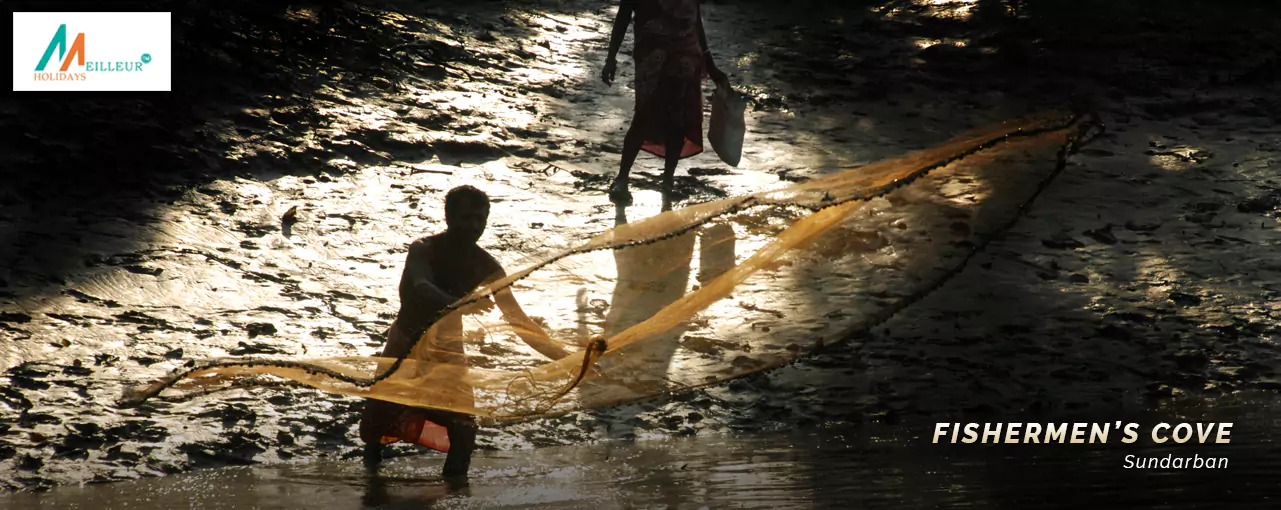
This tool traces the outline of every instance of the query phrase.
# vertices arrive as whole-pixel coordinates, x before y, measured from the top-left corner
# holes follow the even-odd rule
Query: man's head
[[[489,211],[489,200],[487,195],[482,191],[470,185],[464,185],[452,189],[447,194],[445,200],[445,211],[447,231],[465,241],[474,243],[480,238],[486,227]]]

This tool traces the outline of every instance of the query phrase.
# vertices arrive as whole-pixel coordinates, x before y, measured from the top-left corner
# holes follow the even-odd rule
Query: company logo
[[[84,48],[85,44],[85,33],[78,33],[71,48],[70,54],[67,54],[67,26],[62,23],[54,35],[35,70],[38,71],[44,71],[55,50],[58,51],[59,59],[63,59],[64,54],[66,54],[59,71],[63,72],[67,71],[71,64],[73,59],[78,57],[78,65],[85,66]]]
[[[170,13],[18,13],[14,12],[14,90],[169,90],[171,65],[170,60]]]
[[[89,72],[138,72],[143,70],[143,64],[150,62],[151,58],[149,54],[144,54],[135,62],[123,62],[85,61],[85,33],[78,33],[68,51],[67,38],[67,24],[61,24],[44,52],[36,68],[37,73],[34,78],[36,81],[63,80],[77,81],[86,80]],[[56,50],[62,63],[57,73],[43,73]],[[82,72],[66,73],[72,64],[74,59]]]

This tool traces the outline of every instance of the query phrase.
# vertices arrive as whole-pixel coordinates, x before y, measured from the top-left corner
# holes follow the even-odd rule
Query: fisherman
[[[434,323],[443,309],[466,296],[479,286],[507,276],[498,261],[477,244],[486,227],[489,211],[489,197],[476,187],[463,185],[450,190],[445,197],[446,231],[419,239],[410,244],[399,288],[401,308],[388,333],[387,342],[381,355],[388,358],[410,357],[416,342]],[[383,445],[399,441],[415,443],[447,452],[443,475],[448,480],[466,479],[475,442],[477,425],[472,415],[442,410],[417,408],[372,399],[367,401],[360,424],[360,436],[366,444],[364,455],[366,466],[373,470],[381,463]],[[522,340],[549,358],[558,359],[568,354],[526,315],[509,289],[494,293],[494,301],[483,299],[441,319],[434,338],[439,339],[429,351],[432,358],[419,361],[466,367],[466,358],[462,343],[462,315],[484,313],[493,309],[495,303]],[[461,390],[470,399],[471,387],[448,389]]]

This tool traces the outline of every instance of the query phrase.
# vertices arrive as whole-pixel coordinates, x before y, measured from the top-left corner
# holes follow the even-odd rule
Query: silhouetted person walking
[[[610,188],[609,197],[615,204],[628,205],[632,199],[627,184],[631,167],[642,149],[665,159],[662,191],[666,202],[671,192],[677,161],[703,152],[701,79],[707,75],[720,87],[729,88],[727,77],[715,65],[706,41],[698,0],[621,0],[614,26],[602,78],[606,84],[612,84],[617,70],[616,57],[630,23],[635,20],[634,51],[636,100],[633,119],[624,141],[620,171]]]

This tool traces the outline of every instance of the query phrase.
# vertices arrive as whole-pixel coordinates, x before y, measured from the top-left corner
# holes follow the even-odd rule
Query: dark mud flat
[[[165,475],[200,468],[353,459],[358,401],[309,391],[263,391],[122,410],[113,405],[125,385],[152,380],[194,359],[230,355],[292,356],[371,355],[397,308],[395,288],[406,242],[441,228],[443,191],[460,184],[478,184],[495,198],[490,228],[482,242],[508,266],[612,226],[613,213],[604,196],[631,108],[631,66],[624,54],[617,86],[606,89],[597,79],[613,10],[602,3],[570,0],[446,5],[428,2],[271,5],[247,2],[196,2],[175,15],[175,52],[192,64],[165,98],[98,96],[70,101],[43,97],[0,104],[5,138],[0,196],[0,487],[30,489]],[[798,9],[739,2],[706,4],[707,27],[717,59],[750,100],[745,163],[727,172],[710,151],[684,163],[677,182],[685,203],[765,188],[927,147],[964,130],[1073,100],[1099,111],[1110,130],[1078,156],[1019,224],[945,287],[880,328],[789,367],[661,402],[647,402],[482,432],[491,458],[521,459],[518,448],[583,444],[594,440],[726,434],[864,423],[1141,408],[1173,397],[1212,398],[1280,389],[1281,266],[1274,261],[1281,242],[1276,20],[1250,4],[1186,2],[1158,10],[1129,2],[1026,1],[1017,19],[993,2],[855,2]],[[633,219],[656,213],[656,158],[639,161]]]
[[[257,467],[224,468],[120,483],[58,488],[48,493],[0,495],[0,507],[39,509],[155,508],[260,509],[328,508],[814,508],[1076,508],[1100,506],[1138,508],[1274,508],[1281,493],[1274,484],[1274,473],[1281,468],[1281,447],[1272,431],[1281,424],[1281,402],[1270,396],[1254,396],[1137,412],[1074,417],[1083,422],[1120,419],[1140,424],[1143,432],[1160,422],[1233,422],[1230,444],[1153,445],[1146,436],[1133,445],[1122,444],[1114,433],[1106,444],[932,445],[929,425],[837,425],[770,434],[750,433],[656,440],[610,441],[522,450],[482,452],[475,460],[473,477],[466,487],[440,482],[438,456],[420,456],[390,460],[378,476],[367,475],[357,461],[340,462],[321,460]],[[1128,456],[1227,458],[1227,469],[1140,470],[1123,468]]]

